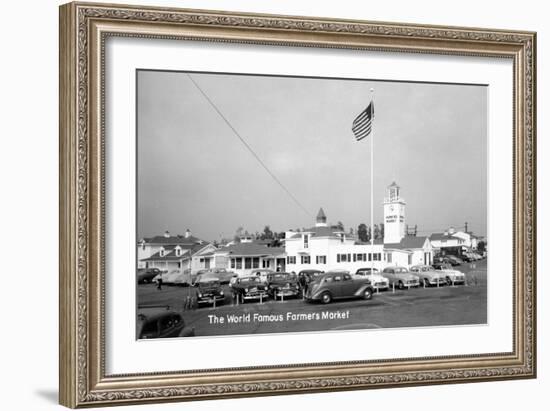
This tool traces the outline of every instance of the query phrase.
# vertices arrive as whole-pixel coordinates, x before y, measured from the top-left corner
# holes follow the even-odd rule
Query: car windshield
[[[399,274],[405,274],[409,272],[404,268],[398,267],[394,269],[394,273]]]
[[[248,278],[244,278],[240,279],[240,283],[244,283],[242,284],[249,283],[255,283],[260,282],[260,279],[256,277],[246,277]]]
[[[220,285],[219,281],[204,281],[206,282],[201,282],[199,283],[199,287],[215,287]]]

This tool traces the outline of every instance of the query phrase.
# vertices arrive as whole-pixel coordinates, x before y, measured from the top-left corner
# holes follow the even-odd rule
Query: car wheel
[[[423,279],[424,285],[425,287],[429,287],[430,285],[429,280],[425,278],[424,281]]]
[[[450,277],[446,277],[446,281],[447,285],[451,286],[452,285],[452,281]]]
[[[399,281],[398,284],[398,289],[400,289],[400,290],[404,289],[404,285],[402,281]]]
[[[368,300],[372,299],[372,290],[370,288],[366,288],[363,294],[363,298],[364,300]]]
[[[321,295],[321,302],[324,304],[328,304],[332,301],[332,297],[330,293],[326,292]]]

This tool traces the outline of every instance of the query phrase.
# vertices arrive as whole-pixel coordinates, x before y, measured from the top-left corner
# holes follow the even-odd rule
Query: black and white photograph
[[[136,75],[136,339],[366,330],[370,329],[482,325],[487,323],[487,85],[222,73],[148,70],[138,69]]]

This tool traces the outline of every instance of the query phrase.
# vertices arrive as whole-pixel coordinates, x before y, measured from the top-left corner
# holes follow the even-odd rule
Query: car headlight
[[[202,298],[202,293],[198,293],[198,297],[201,298]]]
[[[224,290],[220,291],[220,295],[223,296],[224,295],[224,291],[222,291]]]
[[[248,293],[249,289],[247,288],[246,287],[244,291],[247,293]]]

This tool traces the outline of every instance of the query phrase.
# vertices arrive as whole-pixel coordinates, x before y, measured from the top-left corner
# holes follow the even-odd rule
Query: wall
[[[57,240],[57,111],[57,35],[57,0],[31,0],[26,2],[11,1],[2,3],[3,20],[0,26],[2,46],[1,82],[0,159],[2,194],[0,218],[3,281],[0,290],[0,305],[3,316],[0,346],[0,408],[7,410],[46,410],[61,409],[57,404]],[[538,31],[539,158],[543,160],[550,151],[548,117],[543,114],[550,112],[548,78],[544,74],[550,72],[550,27],[543,1],[526,0],[521,2],[499,1],[485,2],[466,0],[459,2],[411,1],[361,2],[350,0],[331,1],[229,0],[144,1],[126,0],[135,3],[290,14],[407,22],[534,30]],[[550,299],[539,298],[539,379],[533,380],[410,388],[204,402],[188,404],[147,405],[123,408],[127,410],[183,410],[206,411],[223,409],[228,411],[302,409],[332,410],[344,407],[360,409],[452,410],[483,409],[487,406],[501,410],[544,410],[550,383],[549,333],[548,320]],[[539,235],[539,291],[543,296],[550,287],[548,259],[544,253],[550,246],[547,236]],[[550,229],[550,222],[545,211],[550,209],[548,184],[539,185],[539,234]],[[540,161],[538,182],[550,176],[550,162]]]

